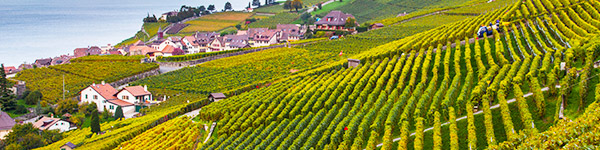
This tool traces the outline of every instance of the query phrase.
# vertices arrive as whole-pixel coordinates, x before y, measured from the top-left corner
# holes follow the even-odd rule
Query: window
[[[88,95],[86,93],[85,98],[86,99],[88,99]]]
[[[64,123],[61,123],[61,125],[64,125]]]
[[[93,95],[93,99],[97,100],[98,98],[98,96],[97,95]]]
[[[127,96],[122,96],[122,99],[125,100],[129,100],[129,97]]]
[[[113,110],[115,108],[113,107],[115,106],[111,105],[110,104],[109,109]]]

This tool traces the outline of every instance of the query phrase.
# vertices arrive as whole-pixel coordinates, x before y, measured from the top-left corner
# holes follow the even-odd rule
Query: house
[[[220,36],[218,33],[214,32],[198,32],[194,34],[194,38],[196,39],[196,44],[200,45],[199,46],[199,52],[208,52],[212,51],[210,49],[212,42],[214,42],[215,39]]]
[[[59,148],[61,149],[59,150],[71,150],[76,148],[76,145],[70,142],[68,142]]]
[[[55,57],[52,59],[51,64],[51,65],[55,65],[66,64],[70,63],[70,61],[73,57],[74,56],[62,55],[61,56]]]
[[[51,65],[52,60],[51,58],[48,58],[44,59],[37,59],[34,64],[38,67],[46,67]]]
[[[247,35],[225,35],[223,39],[224,40],[225,50],[232,50],[242,48],[250,47],[248,43],[249,39]]]
[[[278,39],[280,42],[285,41],[298,41],[303,36],[304,32],[300,29],[300,25],[292,24],[278,24],[277,26],[277,30],[281,32],[281,35],[279,39]]]
[[[102,82],[102,84],[95,84],[95,83],[84,89],[80,92],[81,94],[80,98],[82,103],[89,103],[93,102],[96,103],[97,107],[100,112],[104,111],[105,109],[114,114],[118,106],[121,106],[124,114],[130,114],[139,111],[139,109],[135,109],[140,105],[144,105],[153,99],[152,94],[148,91],[146,86],[135,86],[125,87],[121,90],[117,90],[109,84]]]
[[[174,52],[176,48],[170,45],[165,46],[161,51],[162,53],[162,56],[168,57],[166,56],[173,56],[173,52]]]
[[[375,23],[371,25],[370,28],[372,30],[373,30],[385,27],[384,24],[380,23]]]
[[[278,43],[277,39],[280,34],[280,32],[275,30],[269,30],[265,32],[260,32],[258,33],[253,37],[254,43],[252,46],[253,47],[270,46],[269,45]]]
[[[45,117],[45,116],[33,123],[33,126],[41,130],[58,130],[61,132],[69,131],[77,128],[74,124],[68,121],[60,119],[60,118],[49,117]]]
[[[152,52],[159,51],[155,49],[144,45],[145,46],[130,46],[129,49],[129,54],[132,55],[145,55]]]
[[[216,102],[226,98],[226,96],[222,93],[211,93],[208,97],[209,101]]]
[[[184,49],[186,50],[186,54],[190,54],[199,53],[200,51],[200,45],[196,42],[196,38],[193,36],[185,36],[181,41],[182,44]]]
[[[225,50],[225,43],[223,37],[218,37],[216,38],[212,41],[209,43],[209,49],[206,50],[206,52],[210,52],[221,51]]]
[[[21,64],[18,69],[21,70],[31,69],[34,67],[30,64]]]
[[[351,67],[356,67],[360,64],[360,60],[356,59],[352,59],[348,58],[348,66]]]
[[[81,95],[80,99],[82,103],[95,103],[97,106],[98,111],[100,112],[104,111],[105,106],[108,102],[110,100],[115,100],[118,98],[117,97],[113,95],[118,91],[110,85],[103,82],[102,84],[96,84],[94,83],[81,91]]]
[[[0,140],[3,140],[8,133],[12,132],[12,128],[16,123],[6,112],[0,111]]]
[[[354,29],[349,29],[345,28],[347,18],[355,18],[353,15],[344,13],[340,11],[332,11],[329,13],[324,17],[315,23],[316,27],[317,25],[317,30],[333,30],[350,31],[354,31]],[[359,24],[355,22],[356,26]]]
[[[19,72],[20,70],[19,71],[16,67],[12,66],[6,66],[8,67],[4,67],[4,70],[5,74],[11,74]]]
[[[98,55],[102,54],[102,49],[97,46],[92,46],[90,47],[89,47],[87,51],[88,53],[88,55]]]
[[[88,55],[88,51],[87,53],[88,48],[76,48],[74,51],[74,56],[77,57],[83,57]]]
[[[107,46],[102,46],[100,47],[101,51],[101,54],[109,54],[109,51],[113,49],[114,47],[110,45],[112,44],[107,44]]]
[[[169,12],[163,13],[159,18],[159,20],[166,20],[167,18],[167,17],[171,16],[175,16],[179,13],[176,11],[171,11]]]
[[[91,55],[98,55],[102,54],[103,50],[100,48],[96,46],[91,46],[93,47],[83,48],[76,48],[74,51],[74,57],[77,57],[75,58]]]

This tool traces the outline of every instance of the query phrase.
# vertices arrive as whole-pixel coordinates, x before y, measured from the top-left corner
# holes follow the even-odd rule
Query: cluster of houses
[[[214,32],[197,32],[190,36],[178,37],[180,36],[173,36],[165,38],[161,37],[164,33],[159,29],[158,33],[157,33],[159,39],[147,44],[139,41],[122,49],[123,54],[136,55],[146,55],[153,59],[157,56],[169,56],[187,54],[233,50],[243,48],[268,46],[273,44],[289,42],[300,40],[306,31],[304,27],[294,24],[279,24],[276,29],[260,28],[250,28],[247,30],[240,30],[234,35],[226,35],[222,36],[218,33]]]

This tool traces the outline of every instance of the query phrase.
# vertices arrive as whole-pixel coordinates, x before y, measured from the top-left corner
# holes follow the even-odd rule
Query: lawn
[[[315,11],[311,12],[311,15],[314,15],[323,13],[327,13],[339,7],[347,4],[350,3],[350,0],[345,0],[347,1],[338,2],[340,1],[335,1],[326,5],[322,6],[322,9],[318,9]]]

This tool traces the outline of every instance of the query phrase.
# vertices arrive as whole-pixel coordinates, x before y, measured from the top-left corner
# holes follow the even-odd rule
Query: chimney
[[[105,81],[102,81],[101,84],[104,85],[105,85]]]
[[[94,81],[92,85],[93,86],[95,86],[96,85]]]
[[[54,114],[50,113],[52,114],[50,114],[51,118],[54,118]]]
[[[146,91],[149,91],[147,89],[147,85],[144,85],[144,91],[148,92]]]

